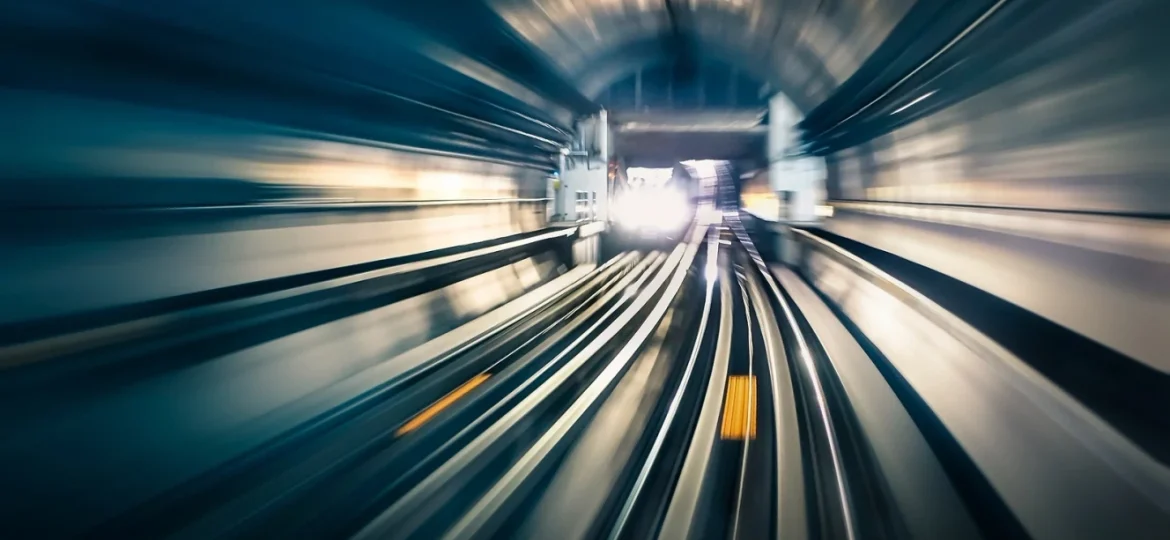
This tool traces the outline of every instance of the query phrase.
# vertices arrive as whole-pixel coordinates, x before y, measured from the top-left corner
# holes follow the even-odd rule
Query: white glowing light
[[[891,115],[897,114],[934,95],[937,91],[931,91],[921,96],[899,108],[891,113]]]
[[[724,162],[714,160],[690,160],[682,162],[683,165],[693,168],[698,177],[702,179],[713,179],[718,177],[716,165]]]
[[[626,229],[653,232],[667,232],[680,229],[690,220],[690,208],[685,194],[675,189],[665,188],[641,188],[628,190],[613,203],[613,211],[618,225]]]
[[[718,243],[709,241],[707,245],[707,256],[705,268],[705,278],[709,286],[717,280],[718,276]]]
[[[719,209],[708,203],[704,203],[697,211],[697,214],[700,225],[712,225],[722,223],[723,215]]]
[[[631,167],[627,169],[627,178],[630,184],[659,187],[664,185],[672,179],[673,175],[673,168],[655,168]]]

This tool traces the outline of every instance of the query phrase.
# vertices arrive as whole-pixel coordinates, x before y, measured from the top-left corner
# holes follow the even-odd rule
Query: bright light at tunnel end
[[[660,236],[682,229],[691,219],[691,209],[685,193],[675,188],[640,188],[627,191],[614,202],[613,209],[616,223],[619,229],[629,232]]]

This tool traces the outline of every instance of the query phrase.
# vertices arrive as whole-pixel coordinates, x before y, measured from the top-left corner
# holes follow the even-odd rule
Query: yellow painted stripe
[[[736,440],[755,439],[757,430],[756,413],[757,402],[756,397],[756,376],[737,375],[729,377],[726,389],[723,420],[721,427],[721,438],[725,440]]]
[[[396,431],[396,436],[401,436],[417,429],[484,382],[491,376],[486,373],[481,373],[449,393],[411,418]]]

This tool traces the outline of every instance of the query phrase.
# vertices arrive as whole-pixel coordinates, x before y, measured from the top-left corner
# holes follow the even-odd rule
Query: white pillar
[[[801,158],[790,158],[785,156],[798,141],[794,127],[801,117],[800,113],[787,97],[777,94],[770,99],[769,104],[768,150],[769,166],[769,177],[772,189],[782,198],[787,196],[786,215],[781,215],[784,220],[805,222],[817,220],[816,208],[820,201],[818,182],[822,181],[825,169],[822,158],[807,157]]]

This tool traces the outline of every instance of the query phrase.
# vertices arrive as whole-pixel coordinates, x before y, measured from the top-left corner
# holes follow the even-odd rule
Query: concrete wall
[[[1170,64],[1167,60],[1168,2],[1102,1],[1076,21],[1004,61],[1015,64],[1018,74],[968,99],[869,143],[831,156],[831,197],[856,201],[837,205],[837,216],[825,224],[830,230],[918,263],[987,291],[1165,372],[1168,341],[1162,324],[1170,315],[1170,223],[1163,218],[1170,214],[1170,99]],[[1028,209],[985,209],[970,204]]]
[[[838,170],[834,188],[838,198],[1018,206],[1054,209],[1168,214],[1170,210],[1170,153],[1164,149],[1170,135],[1170,66],[1165,28],[1170,18],[1166,2],[1146,2],[1136,11],[1132,1],[1107,2],[1065,31],[1076,35],[1049,54],[1043,54],[1019,76],[864,146],[833,156]]]
[[[789,192],[787,205],[782,211],[784,219],[808,222],[816,219],[815,207],[825,199],[824,187],[826,178],[825,159],[817,157],[789,157],[794,146],[799,143],[799,135],[793,127],[802,117],[792,102],[782,94],[778,94],[769,101],[768,149],[769,172],[768,177],[774,192]]]
[[[511,166],[410,152],[361,140],[337,138],[213,116],[54,95],[4,91],[0,98],[0,208],[0,322],[62,314],[369,261],[496,238],[542,228],[547,224],[546,176],[543,172]],[[421,207],[408,203],[433,201]]]

